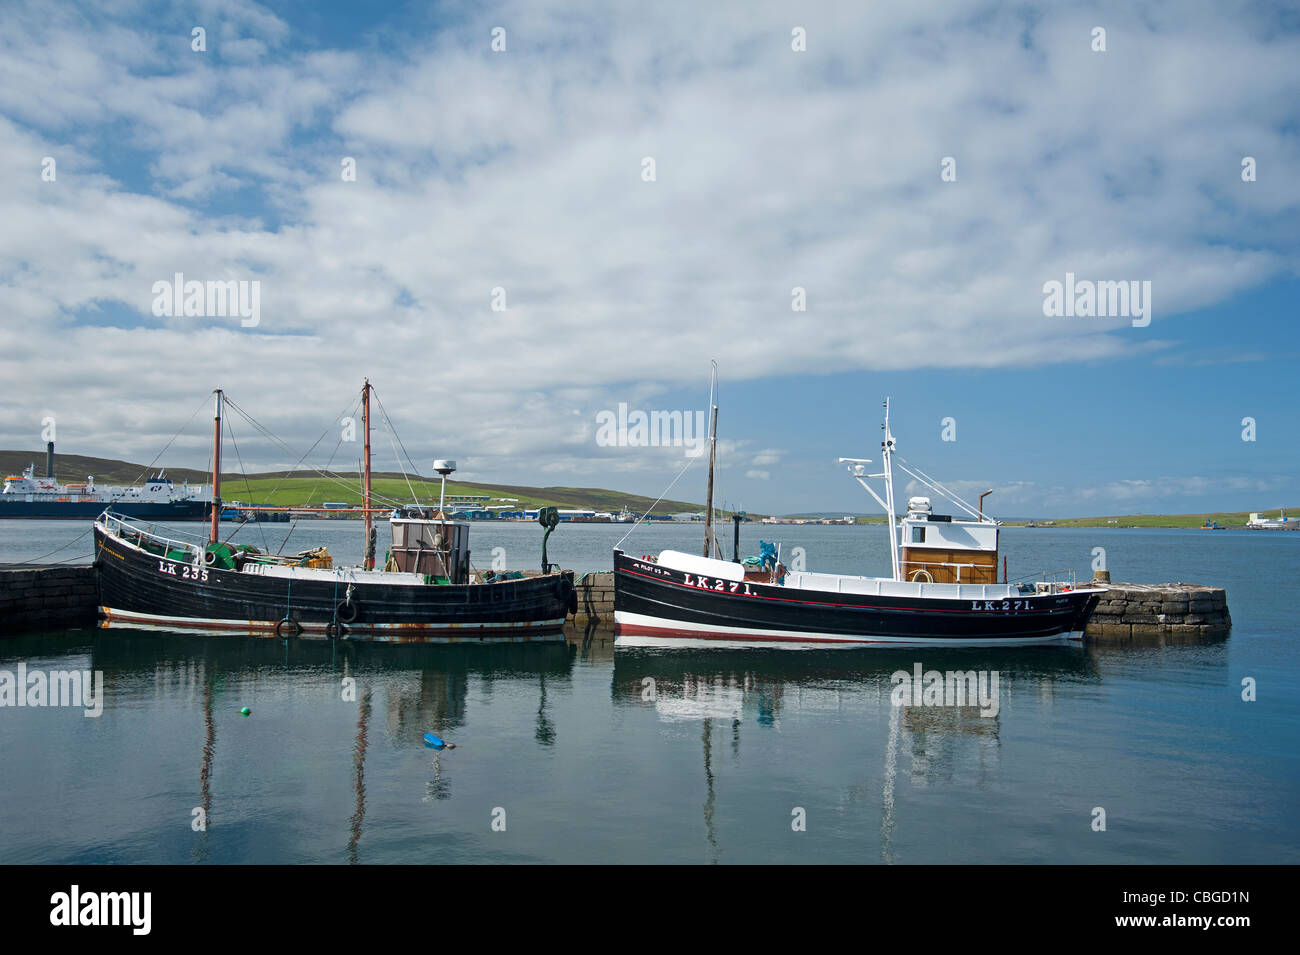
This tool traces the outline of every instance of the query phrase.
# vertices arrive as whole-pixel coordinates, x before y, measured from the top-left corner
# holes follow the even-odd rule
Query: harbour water
[[[1239,532],[1006,528],[1002,536],[1011,578],[1070,567],[1087,579],[1099,546],[1114,580],[1198,582],[1226,587],[1234,625],[1229,638],[1179,646],[867,651],[615,651],[610,630],[571,631],[566,644],[492,647],[359,646],[124,631],[79,631],[0,638],[0,671],[102,670],[106,700],[98,718],[74,708],[0,707],[0,863],[881,862],[1300,863],[1300,755],[1300,671],[1292,596],[1300,571],[1300,535]],[[885,573],[888,559],[882,527],[745,526],[741,552],[756,553],[760,536],[815,571]],[[998,710],[891,704],[892,673],[923,669],[997,672]],[[89,537],[80,524],[0,522],[0,562],[30,560],[69,542],[53,559],[89,560]],[[527,524],[483,524],[472,529],[473,564],[525,568],[540,562],[541,528]],[[549,559],[581,572],[609,569],[609,550],[629,525],[565,525],[551,536]],[[340,562],[360,559],[360,524],[314,520],[298,526],[287,550],[327,545]],[[623,547],[633,554],[700,547],[699,524],[639,527]],[[277,549],[286,525],[247,525],[236,539]],[[426,731],[458,744],[440,753],[423,746]],[[1241,699],[1247,678],[1255,683],[1255,702]]]

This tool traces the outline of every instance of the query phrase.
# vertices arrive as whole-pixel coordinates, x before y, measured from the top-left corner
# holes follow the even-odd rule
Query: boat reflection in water
[[[120,630],[8,637],[0,667],[102,672],[103,719],[24,708],[0,720],[0,748],[10,756],[9,801],[0,807],[5,860],[161,863],[653,861],[1033,861],[1081,852],[1070,834],[1101,786],[1128,798],[1127,778],[1180,753],[1209,692],[1231,685],[1226,640],[1193,647],[887,648],[784,651],[769,648],[657,650],[614,648],[611,629],[569,629],[567,644],[375,645]],[[894,674],[919,664],[927,671],[997,672],[996,710],[981,716],[979,706],[894,706]],[[1185,744],[1219,746],[1224,769],[1196,780],[1214,806],[1239,784],[1228,736]],[[511,808],[511,841],[488,836],[488,808]],[[1177,695],[1143,695],[1169,666],[1180,675]],[[1183,762],[1141,792],[1178,794]],[[806,837],[789,838],[794,806],[807,809]],[[424,747],[425,732],[458,744],[444,754]],[[1106,850],[1090,850],[1080,861],[1107,861]],[[196,809],[206,825],[190,827]]]
[[[700,722],[706,798],[703,809],[709,861],[717,861],[714,782],[715,738],[721,737],[738,756],[745,725],[780,730],[783,720],[815,727],[827,719],[860,719],[866,733],[879,726],[887,708],[888,731],[879,754],[884,766],[880,784],[866,782],[848,788],[841,796],[847,802],[879,801],[881,860],[894,862],[895,786],[900,768],[914,788],[946,782],[973,772],[976,788],[990,784],[999,767],[1003,709],[1018,700],[1040,706],[1063,684],[1099,684],[1102,678],[1091,653],[1075,646],[985,650],[933,648],[807,650],[799,653],[763,648],[726,650],[646,649],[620,648],[614,656],[612,695],[617,707],[651,707],[663,723]],[[995,704],[982,707],[977,692],[964,705],[914,705],[908,692],[903,706],[893,703],[900,670],[911,678],[919,665],[922,673],[984,673],[983,690],[990,691]],[[877,778],[873,767],[863,778]]]
[[[256,695],[260,684],[307,686],[327,682],[332,699],[339,699],[343,679],[352,677],[355,681],[356,730],[351,740],[351,785],[355,801],[346,824],[345,861],[356,864],[361,859],[366,811],[366,763],[368,749],[375,744],[375,720],[380,720],[383,744],[396,749],[424,748],[423,733],[432,730],[451,739],[467,724],[470,678],[487,694],[495,683],[535,683],[538,701],[533,736],[542,745],[554,745],[558,733],[548,713],[547,688],[570,681],[575,650],[570,644],[392,645],[280,641],[115,629],[112,639],[97,639],[89,654],[79,653],[78,668],[104,672],[106,714],[131,697],[152,697],[154,701],[193,703],[202,709],[204,727],[194,741],[198,766],[196,788],[195,841],[190,855],[198,863],[209,860],[215,824],[222,822],[223,805],[212,794],[222,788],[213,767],[221,748],[217,728],[220,718]],[[425,785],[424,801],[449,799],[452,791],[452,774],[441,754],[430,750],[432,778]],[[8,649],[22,653],[23,638],[17,638]],[[41,640],[42,654],[50,654],[50,638]],[[84,638],[70,637],[73,647],[84,648]]]
[[[1004,706],[1010,693],[1049,696],[1058,682],[1100,682],[1092,654],[1078,647],[1063,646],[1020,649],[1000,648],[995,652],[933,647],[902,649],[805,650],[795,655],[768,648],[672,650],[620,648],[614,656],[613,700],[619,704],[651,704],[664,721],[705,718],[736,719],[775,726],[786,713],[839,709],[851,699],[859,705],[888,705],[896,685],[891,677],[900,670],[912,675],[918,662],[925,672],[997,671],[997,690]],[[913,718],[922,722],[931,714],[973,712],[982,728],[997,722],[996,716],[979,716],[979,706],[902,706],[917,713]]]

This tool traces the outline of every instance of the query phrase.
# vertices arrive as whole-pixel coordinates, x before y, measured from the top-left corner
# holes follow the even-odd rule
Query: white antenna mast
[[[901,580],[898,536],[895,517],[891,459],[894,451],[894,439],[889,428],[889,398],[884,401],[885,420],[882,426],[884,437],[881,443],[884,469],[879,473],[868,475],[866,465],[871,463],[870,459],[840,458],[838,462],[848,464],[848,471],[884,510],[888,519],[890,552],[893,580]],[[885,494],[884,499],[867,483],[867,479],[883,479]]]
[[[898,546],[898,536],[896,528],[894,493],[892,475],[892,457],[895,442],[889,427],[889,397],[884,402],[885,413],[882,428],[884,435],[882,442],[882,454],[884,465],[884,471],[891,558],[894,580],[901,580]]]

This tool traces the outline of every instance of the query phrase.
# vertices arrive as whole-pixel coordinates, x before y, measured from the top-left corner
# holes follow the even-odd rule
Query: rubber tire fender
[[[292,636],[297,636],[302,633],[303,629],[299,622],[286,617],[277,622],[275,629],[275,634],[277,638],[284,639],[286,630],[292,627]]]

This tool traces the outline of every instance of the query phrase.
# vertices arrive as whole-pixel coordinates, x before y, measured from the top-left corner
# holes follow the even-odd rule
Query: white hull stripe
[[[565,617],[547,620],[518,622],[392,623],[341,624],[344,634],[378,633],[398,637],[404,634],[440,634],[473,636],[480,633],[486,637],[492,637],[495,631],[522,631],[536,632],[562,629]],[[120,626],[174,630],[186,629],[256,634],[274,633],[280,621],[261,621],[187,617],[172,617],[119,610],[101,606],[99,610],[103,627]],[[333,622],[297,622],[303,633],[325,634]]]
[[[886,644],[940,646],[1011,646],[1066,643],[1082,641],[1082,631],[1069,631],[1049,636],[969,638],[933,637],[907,637],[831,634],[775,629],[758,630],[720,625],[691,623],[622,611],[615,611],[616,646],[677,646],[688,645],[711,646],[752,646],[756,644],[785,644],[803,646],[862,646]]]

